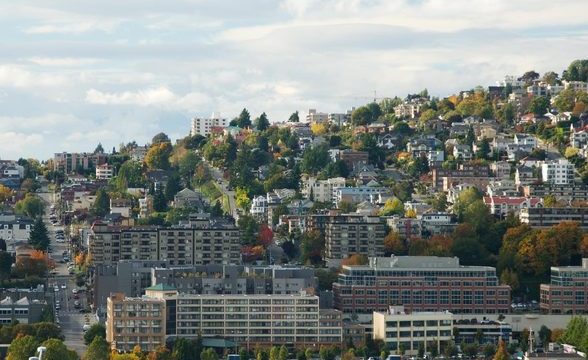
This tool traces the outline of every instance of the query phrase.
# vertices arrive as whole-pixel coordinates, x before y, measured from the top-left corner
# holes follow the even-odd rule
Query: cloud
[[[75,66],[79,66],[92,65],[100,61],[99,59],[91,58],[77,58],[67,57],[63,58],[41,57],[33,57],[28,59],[28,61],[39,65],[45,66],[70,67]]]

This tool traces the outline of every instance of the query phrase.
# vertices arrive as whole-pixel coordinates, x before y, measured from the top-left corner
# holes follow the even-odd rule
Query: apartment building
[[[113,171],[114,171],[112,166],[107,164],[96,165],[95,176],[96,174],[96,179],[103,180],[110,180],[113,176]]]
[[[461,165],[457,170],[451,170],[447,169],[437,168],[432,169],[433,186],[437,189],[443,189],[444,185],[444,178],[455,179],[459,179],[463,182],[469,183],[471,178],[478,178],[487,179],[490,174],[488,166]]]
[[[341,346],[342,340],[342,327],[341,312],[331,309],[319,310],[319,297],[302,292],[298,294],[284,295],[207,295],[181,294],[168,287],[159,285],[146,290],[146,296],[142,298],[109,298],[107,324],[107,341],[115,341],[112,346],[118,350],[132,349],[135,344],[146,342],[149,338],[153,341],[148,349],[162,344],[161,329],[170,338],[221,337],[244,347],[253,348],[261,346],[286,345],[302,348],[310,346],[333,345]],[[131,330],[123,326],[133,324],[137,327]],[[152,327],[143,330],[143,324]],[[140,310],[141,318],[137,315]]]
[[[106,163],[107,156],[102,153],[70,153],[65,152],[61,153],[55,153],[53,161],[54,171],[59,171],[68,174],[73,172],[78,169],[87,170],[93,167]]]
[[[365,186],[351,187],[334,187],[332,196],[333,204],[338,207],[343,202],[354,204],[358,204],[362,202],[376,203],[379,199],[381,194],[385,194],[390,192],[390,190],[379,186],[371,186],[363,185]]]
[[[136,345],[140,346],[142,351],[152,351],[165,344],[166,336],[166,323],[165,300],[157,298],[137,297],[127,297],[119,293],[108,296],[107,303],[106,332],[106,339],[110,344],[112,349],[123,352],[131,352]]]
[[[100,222],[93,223],[89,235],[89,252],[93,259],[95,265],[105,264],[112,265],[122,260],[163,260],[169,265],[195,265],[212,263],[227,264],[240,264],[240,236],[239,229],[233,224],[225,221],[207,220],[198,222],[191,222],[167,228],[161,227],[127,227],[113,226]]]
[[[211,129],[214,127],[225,128],[229,126],[229,122],[226,118],[222,118],[219,113],[213,113],[210,118],[202,118],[196,117],[192,119],[191,130],[190,135],[193,136],[198,135],[207,136],[211,133]]]
[[[583,81],[565,81],[565,80],[562,82],[565,90],[570,89],[570,88],[576,91],[588,92],[588,83]]]
[[[560,208],[551,208],[539,207],[537,208],[533,208],[521,209],[519,215],[519,220],[523,223],[529,224],[532,227],[550,227],[558,224],[564,221],[571,221],[579,223],[579,226],[584,229],[588,229],[588,208],[574,208],[570,207]]]
[[[489,209],[491,214],[503,217],[511,213],[518,215],[521,209],[541,207],[543,206],[543,199],[536,197],[520,197],[498,196],[485,196],[483,200],[485,204]]]
[[[373,311],[387,311],[389,305],[403,305],[408,312],[446,310],[456,313],[480,314],[485,313],[508,313],[510,309],[510,286],[499,285],[495,268],[484,266],[461,266],[458,258],[427,256],[393,256],[389,257],[370,258],[367,266],[343,266],[337,282],[333,284],[335,308],[349,314],[369,314]]]
[[[522,190],[524,196],[529,197],[538,197],[542,198],[548,195],[553,195],[559,200],[588,201],[588,185],[581,183],[576,183],[561,185],[546,183],[544,184],[525,185]]]
[[[541,173],[543,182],[547,183],[551,183],[557,185],[563,185],[572,184],[574,181],[574,165],[565,159],[558,159],[560,160],[544,162],[541,166]]]
[[[452,315],[449,311],[418,312],[406,313],[403,306],[391,306],[386,312],[373,312],[373,338],[376,340],[382,340],[390,351],[397,352],[402,349],[404,350],[406,355],[417,355],[420,347],[422,347],[426,353],[430,353],[433,345],[436,349],[436,353],[441,353],[442,349],[453,339],[452,332],[453,326]]]
[[[551,267],[550,284],[540,284],[540,307],[543,312],[550,314],[588,314],[588,258],[583,258],[581,266],[569,266]]]
[[[187,266],[166,268],[158,267],[151,269],[151,285],[161,284],[177,289],[180,293],[193,294],[273,294],[280,295],[295,294],[307,289],[316,287],[313,269],[309,268],[273,266],[264,267],[233,265],[225,265],[210,264],[204,265]]]
[[[386,225],[383,218],[377,216],[358,214],[343,214],[341,215],[331,215],[327,217],[324,230],[326,247],[325,252],[326,258],[336,260],[345,258],[356,253],[371,256],[380,256],[384,254],[383,240],[386,235]]]
[[[30,218],[22,216],[18,216],[13,214],[0,214],[0,238],[10,242],[11,241],[28,241],[30,236],[30,232],[32,229],[34,221]]]
[[[345,187],[346,183],[344,177],[331,178],[324,180],[318,180],[314,177],[304,177],[302,181],[303,186],[301,192],[307,199],[312,197],[313,201],[326,202],[333,202],[333,189],[341,187]]]
[[[306,122],[309,123],[324,123],[328,122],[330,116],[326,113],[319,112],[318,113],[316,109],[309,109],[308,113],[306,116]]]
[[[455,343],[472,343],[477,342],[481,344],[485,344],[489,343],[498,344],[501,339],[507,343],[510,343],[512,336],[512,325],[504,322],[498,321],[483,320],[479,322],[475,319],[462,319],[455,322],[453,326],[456,330]]]

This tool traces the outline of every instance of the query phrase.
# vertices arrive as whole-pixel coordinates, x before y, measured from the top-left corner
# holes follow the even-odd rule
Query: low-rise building
[[[382,194],[386,194],[390,191],[383,187],[378,186],[362,185],[364,186],[350,187],[335,187],[333,190],[332,200],[334,205],[337,207],[343,202],[354,204],[358,204],[364,202],[376,203]]]
[[[483,199],[484,203],[489,209],[491,214],[497,216],[504,217],[511,213],[515,215],[518,215],[521,209],[541,207],[543,206],[543,199],[536,197],[520,197],[498,196],[485,196]]]
[[[382,340],[390,351],[397,352],[404,350],[406,355],[417,355],[421,347],[426,354],[432,351],[431,346],[435,347],[436,353],[441,353],[441,349],[445,347],[452,339],[453,322],[451,313],[447,311],[423,312],[418,312],[406,313],[403,306],[390,306],[387,312],[373,312],[373,338],[376,340]]]
[[[551,227],[565,221],[571,221],[576,222],[584,229],[588,229],[588,208],[579,208],[567,207],[563,208],[543,207],[537,207],[535,208],[525,208],[520,210],[519,215],[519,220],[523,223],[530,225],[532,227]]]
[[[103,180],[110,180],[113,176],[113,168],[111,165],[104,163],[106,164],[97,165],[95,171],[96,179]]]
[[[31,299],[24,297],[16,300],[10,297],[7,297],[0,301],[0,324],[5,325],[17,322],[21,324],[30,324],[40,322],[42,317],[44,308],[47,306],[47,302],[43,300]]]
[[[512,337],[512,326],[506,322],[483,320],[479,322],[475,319],[471,320],[464,319],[466,320],[458,320],[454,322],[453,328],[456,329],[454,339],[455,343],[464,343],[468,344],[472,343],[485,344],[491,343],[494,344],[498,344],[501,339],[507,343],[509,343]]]
[[[30,232],[32,229],[34,221],[30,218],[22,216],[11,214],[0,214],[0,238],[5,240],[9,243],[13,243],[19,241],[28,241],[30,236]]]
[[[588,201],[588,185],[581,183],[575,183],[563,185],[559,185],[547,183],[542,184],[525,185],[522,190],[524,196],[529,197],[538,197],[543,198],[548,195],[553,195],[557,200],[574,201]]]
[[[543,312],[551,314],[588,314],[588,258],[583,258],[581,266],[567,266],[551,267],[550,284],[540,284],[540,307]]]
[[[314,201],[325,202],[333,202],[333,189],[341,187],[345,187],[346,182],[344,177],[331,178],[324,180],[318,180],[314,177],[303,177],[302,184],[303,185],[301,191],[304,196]]]

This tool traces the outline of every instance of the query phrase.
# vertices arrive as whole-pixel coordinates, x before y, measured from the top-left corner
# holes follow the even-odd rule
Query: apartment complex
[[[574,174],[575,172],[574,165],[565,159],[560,159],[553,161],[547,161],[541,165],[541,170],[542,178],[543,182],[558,185],[566,185],[574,183]]]
[[[140,297],[126,297],[122,294],[118,293],[108,297],[107,304],[106,333],[106,340],[110,343],[112,348],[118,351],[129,352],[138,344],[142,351],[152,351],[160,346],[165,345],[166,325],[165,303],[164,299]]]
[[[523,195],[527,197],[533,196],[542,198],[550,194],[554,196],[559,200],[588,201],[588,185],[580,183],[576,183],[561,185],[546,183],[543,184],[529,185],[523,186]]]
[[[55,153],[53,161],[54,171],[60,171],[68,174],[73,172],[78,169],[87,170],[93,167],[106,163],[106,155],[102,153],[70,153],[65,152],[61,153]]]
[[[550,227],[558,224],[564,221],[571,221],[578,222],[581,227],[585,229],[588,228],[588,208],[574,208],[570,207],[562,208],[551,208],[540,207],[536,208],[531,208],[521,209],[519,215],[520,222],[528,224],[532,227]]]
[[[395,256],[390,257],[370,258],[367,266],[343,266],[337,282],[333,286],[335,307],[345,313],[368,314],[374,311],[387,311],[389,305],[402,305],[409,312],[426,311],[442,311],[447,310],[453,313],[508,313],[510,309],[510,286],[499,285],[495,268],[484,266],[461,266],[458,258],[427,256]]]
[[[192,119],[191,130],[190,136],[198,135],[207,136],[211,133],[211,129],[214,127],[226,128],[229,124],[229,122],[226,118],[222,118],[219,113],[213,113],[210,118],[200,118],[196,117]]]
[[[446,188],[450,185],[443,183],[452,183],[458,181],[460,182],[471,183],[480,179],[484,179],[489,182],[490,172],[488,166],[460,165],[460,167],[456,170],[437,168],[432,169],[432,174],[433,185],[437,190]]]
[[[509,213],[518,214],[521,209],[541,207],[543,206],[543,199],[538,197],[521,197],[499,196],[485,196],[483,199],[484,203],[489,209],[491,214],[498,216],[507,216]]]
[[[357,253],[369,256],[380,256],[384,254],[383,240],[386,235],[386,225],[384,219],[377,216],[358,214],[343,214],[339,215],[328,215],[325,220],[324,228],[325,240],[325,257],[329,259],[342,259]]]
[[[540,307],[543,312],[553,314],[588,314],[588,258],[583,258],[581,266],[573,266],[551,267],[551,273],[550,284],[540,284]]]
[[[303,290],[316,287],[313,268],[270,266],[259,266],[225,265],[209,264],[207,265],[199,265],[167,268],[157,267],[151,270],[151,285],[160,284],[175,288],[181,293],[192,294],[272,294],[281,295],[296,294]]]
[[[240,263],[239,229],[232,223],[224,221],[208,220],[204,221],[192,222],[171,227],[129,227],[111,226],[101,222],[97,222],[92,225],[89,235],[89,252],[93,259],[95,265],[103,264],[112,265],[122,260],[163,260],[169,265],[198,265],[211,263],[226,264],[236,264]]]
[[[420,347],[424,349],[425,353],[431,352],[431,346],[435,346],[437,353],[441,353],[441,349],[452,339],[452,314],[447,311],[421,312],[405,313],[403,306],[391,306],[386,312],[373,312],[373,339],[384,341],[390,351],[396,352],[403,349],[407,355],[417,355]]]
[[[95,171],[96,179],[103,180],[110,180],[113,176],[113,168],[111,165],[104,163],[106,164],[97,165]]]
[[[116,325],[121,326],[137,320],[152,323],[153,331],[141,337],[134,335],[134,341],[142,341],[151,336],[156,345],[161,343],[160,329],[164,328],[166,337],[196,338],[200,335],[204,337],[219,337],[235,342],[240,346],[251,348],[260,346],[287,345],[304,348],[311,346],[330,345],[342,345],[342,327],[341,312],[334,310],[319,310],[319,297],[305,293],[286,295],[208,295],[180,294],[166,286],[160,285],[146,290],[146,296],[140,299],[135,298],[121,299],[118,313],[111,296],[109,299],[107,323],[107,341],[117,340],[113,346],[118,350],[132,348],[132,334],[141,333],[143,322],[131,334],[119,332],[120,342],[116,337]],[[136,313],[124,312],[130,305],[132,309],[144,308],[146,319],[133,317]],[[157,325],[163,313],[165,320],[163,326]],[[115,335],[113,339],[113,328]]]
[[[303,186],[301,191],[304,196],[314,201],[325,202],[333,202],[333,189],[340,187],[345,187],[346,182],[344,177],[331,178],[324,180],[318,180],[314,177],[307,177],[303,179]]]

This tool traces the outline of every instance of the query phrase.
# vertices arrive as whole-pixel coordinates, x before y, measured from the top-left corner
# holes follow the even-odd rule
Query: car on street
[[[54,287],[54,292],[58,292],[59,291],[59,287],[55,286],[57,287]]]
[[[84,332],[88,331],[91,327],[92,326],[88,324],[84,324],[82,328],[82,329]]]
[[[72,289],[72,293],[75,294],[79,293],[78,292],[78,290],[79,289],[76,288]]]
[[[67,287],[67,285],[66,284],[62,284],[61,287],[62,289],[66,289]]]
[[[74,308],[79,309],[81,305],[79,301],[77,300],[75,301],[74,302]]]

